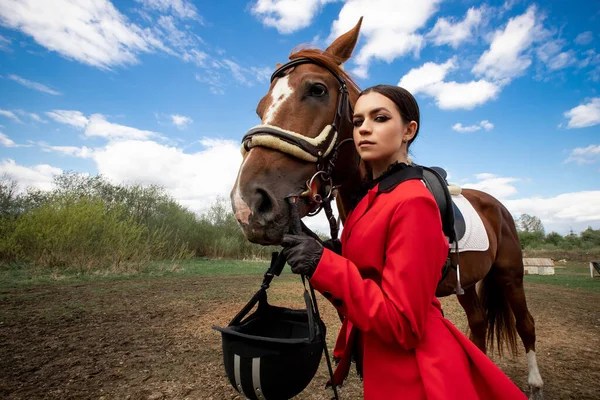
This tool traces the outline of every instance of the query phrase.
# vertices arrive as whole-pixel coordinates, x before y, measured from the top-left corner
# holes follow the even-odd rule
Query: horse
[[[359,187],[369,169],[360,159],[353,144],[344,145],[352,140],[351,110],[359,95],[359,88],[341,66],[351,57],[360,33],[362,17],[354,28],[339,37],[324,51],[310,48],[294,49],[285,65],[277,64],[268,93],[259,101],[256,110],[262,124],[249,130],[243,140],[243,157],[231,195],[232,210],[244,234],[249,241],[264,245],[278,245],[291,224],[289,197],[298,197],[296,205],[301,217],[313,213],[323,192],[336,186],[339,217],[344,222]],[[465,293],[456,297],[466,312],[471,340],[484,352],[496,342],[499,354],[505,345],[516,355],[516,331],[524,344],[529,370],[528,381],[531,399],[542,399],[543,382],[537,364],[535,349],[535,323],[527,307],[523,283],[524,270],[521,249],[514,221],[510,213],[497,199],[481,191],[465,189],[461,192],[482,219],[489,239],[488,251],[468,251],[460,253],[460,281]],[[453,295],[457,286],[457,271],[452,269],[437,286],[436,297]]]

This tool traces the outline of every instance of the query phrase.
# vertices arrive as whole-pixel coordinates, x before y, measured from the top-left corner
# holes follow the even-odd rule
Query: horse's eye
[[[320,84],[313,84],[310,88],[310,95],[316,97],[320,97],[324,96],[327,92],[327,88],[324,85]]]

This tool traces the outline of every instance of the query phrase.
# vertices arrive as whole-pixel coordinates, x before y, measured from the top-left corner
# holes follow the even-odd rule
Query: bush
[[[56,177],[54,190],[48,192],[32,189],[17,196],[17,184],[6,177],[0,180],[0,263],[25,262],[48,268],[52,267],[75,268],[82,270],[107,269],[127,270],[153,260],[180,259],[195,256],[218,258],[251,259],[269,259],[271,252],[278,248],[258,246],[247,241],[237,223],[227,200],[221,198],[203,214],[199,216],[180,205],[160,187],[154,185],[145,187],[138,185],[113,185],[100,176],[90,177],[68,172]]]
[[[181,240],[172,247],[169,239],[171,232],[165,229],[150,229],[127,214],[125,207],[121,205],[114,205],[110,207],[101,199],[85,198],[75,199],[71,196],[65,195],[54,199],[35,209],[23,214],[17,219],[14,231],[11,236],[12,250],[18,260],[29,262],[42,267],[63,267],[84,270],[113,268],[118,270],[136,268],[140,265],[154,259],[178,259],[186,256],[189,252],[186,245]]]

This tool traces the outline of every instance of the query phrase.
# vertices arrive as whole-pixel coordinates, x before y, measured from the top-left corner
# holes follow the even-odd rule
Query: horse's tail
[[[495,275],[493,266],[492,269],[486,276],[481,283],[478,294],[482,305],[486,313],[488,325],[487,334],[487,347],[492,354],[496,346],[500,356],[503,354],[503,348],[505,345],[513,355],[517,355],[517,336],[515,319],[507,298],[501,284],[494,275]]]

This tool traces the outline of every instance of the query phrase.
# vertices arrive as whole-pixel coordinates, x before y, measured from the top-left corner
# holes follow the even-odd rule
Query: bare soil
[[[220,333],[210,329],[212,325],[225,326],[260,286],[261,276],[193,277],[45,286],[0,290],[0,399],[240,399],[239,395],[229,385],[222,365]],[[600,294],[547,285],[529,283],[526,288],[529,305],[536,322],[538,363],[545,383],[545,399],[600,399]],[[269,292],[272,304],[302,308],[302,287],[298,279],[289,275],[276,278]],[[527,367],[524,350],[517,357],[493,358],[521,389],[527,392]],[[298,399],[330,399],[332,392],[323,388],[328,376],[324,358],[317,376]],[[328,341],[332,346],[339,324],[335,310],[319,295],[321,309],[328,328]],[[467,319],[455,298],[444,298],[445,315],[464,331]],[[343,399],[362,399],[360,381],[354,372],[340,391]]]

